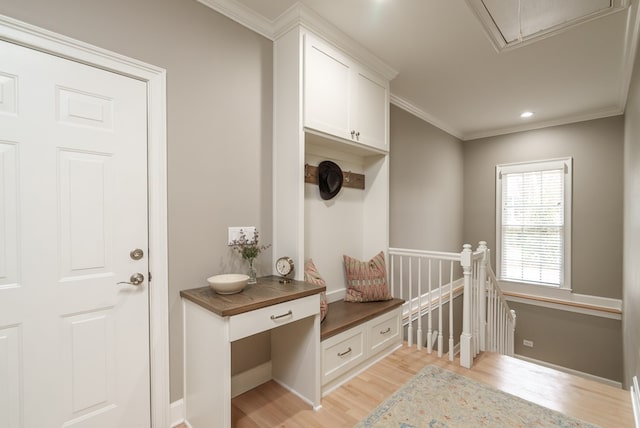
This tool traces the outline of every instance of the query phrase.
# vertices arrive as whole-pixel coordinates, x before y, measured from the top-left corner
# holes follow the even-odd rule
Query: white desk
[[[231,342],[267,330],[271,330],[271,350],[273,379],[302,398],[316,409],[320,407],[321,394],[320,371],[320,322],[319,315],[320,299],[319,294],[326,288],[298,281],[284,285],[279,283],[277,277],[258,278],[258,284],[249,286],[239,294],[222,296],[215,293],[208,287],[182,291],[184,350],[184,403],[186,419],[192,428],[231,427]]]

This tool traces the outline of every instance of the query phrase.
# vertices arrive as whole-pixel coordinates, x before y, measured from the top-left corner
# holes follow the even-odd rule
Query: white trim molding
[[[503,51],[512,50],[564,32],[575,26],[592,21],[592,20],[625,10],[629,6],[630,0],[612,0],[609,8],[599,11],[591,13],[585,16],[568,20],[564,22],[525,36],[521,35],[516,40],[510,41],[506,40],[500,28],[482,0],[466,0],[467,4],[474,13],[481,24],[488,38],[491,42],[495,50],[499,53]]]
[[[201,3],[251,30],[273,41],[273,23],[260,14],[256,12],[252,9],[234,0],[197,0]]]
[[[174,427],[180,424],[185,422],[184,405],[184,399],[180,399],[170,404],[170,427]]]
[[[272,362],[271,360],[245,371],[232,376],[231,381],[231,397],[233,398],[246,392],[272,379]]]
[[[622,300],[618,299],[595,296],[573,293],[567,290],[558,289],[549,287],[531,286],[536,288],[522,290],[523,283],[514,288],[512,283],[504,282],[500,282],[500,286],[507,301],[549,308],[559,310],[594,316],[618,320],[622,320]]]
[[[169,378],[168,288],[167,205],[166,128],[166,70],[159,68],[17,20],[0,14],[0,39],[95,67],[142,80],[147,84],[148,173],[149,233],[149,269],[153,276],[152,284],[149,288],[150,360],[151,422],[154,427],[166,427],[170,425]]]
[[[505,202],[503,198],[503,191],[507,188],[502,184],[507,181],[507,177],[511,174],[518,176],[524,173],[536,173],[553,171],[561,177],[560,185],[562,192],[562,221],[560,225],[562,229],[560,234],[562,238],[560,267],[558,284],[542,283],[536,286],[543,288],[557,288],[571,291],[572,234],[572,184],[573,180],[572,167],[573,162],[571,157],[563,158],[504,164],[496,165],[495,186],[495,204],[496,260],[496,275],[500,282],[504,282],[502,265],[503,233],[503,214]],[[514,287],[531,280],[523,274],[523,278],[512,278]],[[522,187],[516,190],[520,194],[527,191],[527,187]],[[536,266],[541,271],[544,264],[540,260]],[[535,251],[544,251],[541,247]],[[538,238],[533,233],[532,238]]]
[[[235,0],[197,0],[201,3],[246,27],[270,40],[274,41],[297,25],[301,25],[347,53],[351,56],[388,80],[391,80],[397,76],[398,72],[348,36],[344,32],[311,9],[298,1],[278,17],[272,21]]]
[[[635,423],[636,428],[640,428],[640,391],[638,383],[638,379],[636,375],[632,379],[632,385],[630,389],[630,392],[633,410]]]
[[[508,134],[546,128],[599,119],[616,116],[624,114],[624,110],[625,104],[619,106],[615,106],[585,113],[581,113],[543,121],[525,123],[515,126],[475,132],[463,134],[462,140],[467,141],[483,138],[491,137]]]
[[[578,376],[587,379],[612,386],[622,390],[622,386],[621,382],[616,381],[576,370],[544,361],[532,358],[517,354],[515,354],[514,357],[519,359],[525,361],[538,365],[557,370],[566,373]]]
[[[447,133],[461,140],[465,140],[464,135],[453,127],[440,121],[428,113],[416,106],[408,100],[394,94],[390,94],[390,103],[398,107]]]
[[[199,2],[272,41],[296,25],[302,25],[310,30],[318,33],[329,42],[342,49],[361,62],[391,81],[398,75],[397,71],[381,60],[374,54],[352,40],[344,32],[309,8],[298,2],[272,21],[236,0],[198,0]],[[635,2],[631,2],[625,35],[625,55],[623,63],[624,70],[620,86],[620,95],[617,104],[590,112],[583,112],[545,121],[523,123],[523,125],[471,132],[464,132],[446,123],[400,96],[390,93],[391,103],[417,117],[459,139],[464,141],[538,129],[603,118],[624,114],[640,30],[640,8]]]
[[[450,294],[451,283],[444,284],[440,287],[429,292],[425,292],[422,296],[413,298],[409,301],[405,301],[403,308],[402,321],[405,326],[409,324],[409,316],[412,323],[418,319],[418,312],[421,317],[426,316],[429,312],[437,310],[440,304],[443,306],[450,302],[450,295],[452,295],[454,300],[463,294],[464,290],[464,277],[453,281],[453,289]],[[422,302],[420,306],[418,302]]]

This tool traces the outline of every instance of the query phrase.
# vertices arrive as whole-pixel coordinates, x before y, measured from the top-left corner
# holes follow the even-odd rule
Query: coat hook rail
[[[343,187],[359,189],[365,190],[365,175],[348,171],[343,171]],[[313,165],[305,164],[305,178],[304,176],[305,183],[318,184],[318,180],[317,173],[318,167]]]

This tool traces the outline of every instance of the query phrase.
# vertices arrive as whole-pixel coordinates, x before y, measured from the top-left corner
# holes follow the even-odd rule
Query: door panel
[[[0,188],[0,228],[0,289],[17,285],[17,232],[18,228],[17,219],[17,149],[15,144],[0,141],[0,180],[3,184]]]
[[[345,57],[338,52],[323,44],[309,35],[305,35],[304,68],[304,126],[344,138],[350,138],[349,93],[350,66]]]
[[[21,376],[20,365],[21,357],[19,344],[21,340],[20,335],[20,330],[18,326],[9,326],[4,328],[0,328],[0,365],[4,370],[0,369],[0,398],[0,427],[3,428],[15,427],[19,426],[20,416]]]
[[[354,110],[354,127],[359,130],[360,134],[359,142],[385,150],[389,149],[387,145],[388,123],[388,88],[384,81],[379,80],[367,75],[362,69],[354,73],[355,85],[354,83],[356,104]]]
[[[148,275],[146,86],[143,82],[5,42],[0,43],[0,191],[0,381],[0,428],[69,426],[78,427],[150,427],[148,282],[139,285],[119,284],[135,272]],[[136,262],[129,257],[129,251],[142,247],[146,256]]]

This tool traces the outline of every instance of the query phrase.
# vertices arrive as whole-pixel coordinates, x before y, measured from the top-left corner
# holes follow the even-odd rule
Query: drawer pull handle
[[[382,335],[386,334],[390,332],[391,332],[391,328],[389,327],[384,331],[383,331],[378,332]]]
[[[352,348],[350,346],[346,351],[339,353],[337,353],[337,356],[342,357],[352,352]]]
[[[275,320],[274,321],[288,316],[292,316],[292,310],[289,310],[287,313],[279,315],[271,315],[271,320]]]

